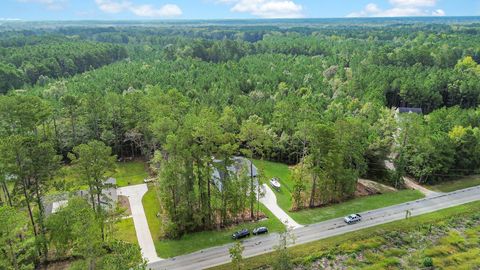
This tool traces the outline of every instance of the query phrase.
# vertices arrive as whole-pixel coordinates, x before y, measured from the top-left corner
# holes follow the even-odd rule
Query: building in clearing
[[[257,181],[258,172],[256,166],[249,160],[243,157],[235,156],[231,158],[231,164],[228,166],[226,171],[219,168],[223,167],[224,162],[223,160],[215,159],[213,161],[214,165],[213,166],[212,181],[215,186],[221,191],[222,190],[223,182],[226,177],[227,172],[231,177],[235,176],[239,176],[243,171],[247,177],[253,176],[255,179]]]
[[[412,113],[421,114],[419,115],[423,114],[423,112],[422,108],[408,107],[399,107],[398,109],[397,107],[397,112],[400,113]]]
[[[58,211],[61,207],[65,206],[68,202],[69,198],[76,196],[86,198],[90,203],[90,194],[88,190],[80,190],[69,193],[67,192],[53,195],[45,196],[42,200],[44,206],[45,212],[47,216]],[[116,180],[115,178],[108,178],[104,183],[105,186],[102,192],[100,199],[100,204],[107,209],[111,209],[115,207],[117,203],[118,199]]]

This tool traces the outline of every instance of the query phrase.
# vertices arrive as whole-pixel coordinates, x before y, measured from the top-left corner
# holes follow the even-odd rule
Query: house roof
[[[89,199],[89,190],[79,190],[70,193],[66,192],[53,195],[46,196],[42,198],[42,203],[44,204],[45,212],[48,215],[57,212],[59,209],[67,204],[69,199],[73,196],[82,197]],[[116,178],[109,178],[103,183],[107,186],[102,190],[102,195],[100,199],[100,203],[106,207],[113,207],[118,200],[118,195],[116,185]]]
[[[230,175],[238,175],[244,167],[246,169],[246,175],[248,176],[252,175],[254,177],[258,177],[258,171],[255,165],[249,160],[243,157],[235,156],[231,158],[232,163],[228,167],[227,165],[227,170]],[[213,161],[215,165],[213,166],[212,180],[219,190],[222,190],[222,181],[225,177],[225,173],[223,170],[219,170],[218,167],[220,167],[224,160],[214,159]]]
[[[408,107],[399,107],[398,110],[399,113],[412,113],[423,114],[423,112],[422,108]]]

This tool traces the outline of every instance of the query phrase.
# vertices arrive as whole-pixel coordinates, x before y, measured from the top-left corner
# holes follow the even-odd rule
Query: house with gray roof
[[[243,171],[247,177],[253,176],[255,179],[257,182],[258,171],[255,165],[251,161],[243,157],[235,156],[230,159],[230,163],[227,167],[226,170],[221,168],[225,165],[223,160],[215,159],[213,160],[214,166],[213,164],[212,182],[221,192],[222,188],[224,179],[226,179],[228,173],[230,177],[239,176]]]
[[[44,206],[45,212],[47,216],[58,211],[62,207],[66,205],[71,197],[82,197],[90,202],[90,194],[88,190],[78,190],[80,191],[68,192],[46,196],[42,200]],[[107,209],[111,209],[115,207],[118,200],[118,196],[116,182],[116,178],[108,178],[104,183],[104,188],[100,197],[100,203],[103,207]]]
[[[397,110],[398,113],[410,113],[421,114],[419,115],[423,114],[423,112],[422,108],[410,107],[399,107]]]

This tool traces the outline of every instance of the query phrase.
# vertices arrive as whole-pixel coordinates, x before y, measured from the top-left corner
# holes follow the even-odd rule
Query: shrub
[[[426,267],[433,267],[433,261],[431,257],[425,257],[423,260],[423,266]]]

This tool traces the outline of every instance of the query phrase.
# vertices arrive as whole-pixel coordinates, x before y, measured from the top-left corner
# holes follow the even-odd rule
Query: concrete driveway
[[[130,186],[122,187],[117,189],[118,195],[122,195],[128,197],[135,228],[138,241],[140,247],[143,255],[145,259],[147,259],[149,263],[151,263],[162,260],[162,259],[158,257],[155,248],[142,203],[142,199],[144,195],[148,190],[147,184],[141,184],[139,185]]]
[[[294,220],[282,209],[278,206],[276,196],[274,192],[272,190],[267,184],[263,184],[264,194],[264,196],[260,198],[260,202],[264,204],[281,222],[287,226],[295,228],[299,228],[304,226],[299,224]]]

